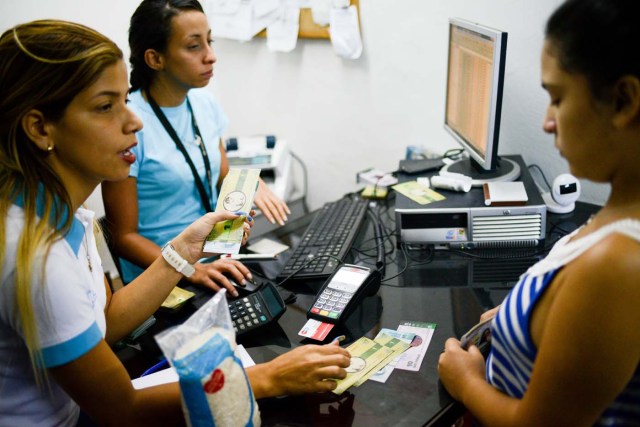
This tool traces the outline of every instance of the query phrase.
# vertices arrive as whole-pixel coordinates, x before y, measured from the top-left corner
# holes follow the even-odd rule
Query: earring
[[[54,148],[54,146],[52,145],[48,145],[47,148],[47,152],[52,152]]]

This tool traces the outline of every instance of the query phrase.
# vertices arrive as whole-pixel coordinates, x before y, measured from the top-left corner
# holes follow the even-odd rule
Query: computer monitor
[[[464,174],[472,178],[473,185],[478,186],[485,182],[504,181],[511,181],[519,178],[520,170],[518,164],[508,159],[499,159],[498,148],[507,44],[507,33],[461,19],[449,19],[449,43],[445,119],[445,128],[464,149],[469,157],[442,168],[441,175],[452,173]]]

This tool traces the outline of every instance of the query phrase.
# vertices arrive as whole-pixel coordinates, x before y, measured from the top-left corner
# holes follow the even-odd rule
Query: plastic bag
[[[179,377],[183,410],[187,425],[194,427],[225,426],[260,426],[259,410],[250,384],[240,360],[235,354],[236,345],[234,332],[224,291],[220,291],[187,320],[182,324],[156,335],[155,339],[169,362],[176,370]]]

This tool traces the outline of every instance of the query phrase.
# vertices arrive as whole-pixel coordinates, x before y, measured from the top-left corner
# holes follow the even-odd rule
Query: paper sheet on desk
[[[174,382],[178,382],[178,376],[173,366],[142,377],[132,379],[132,384],[135,389],[141,389],[158,385],[170,383]],[[240,344],[237,344],[235,355],[240,358],[242,364],[245,369],[256,364],[255,363],[244,347]]]
[[[438,201],[444,200],[446,198],[439,193],[432,190],[421,185],[416,181],[408,181],[392,186],[395,191],[404,195],[419,204],[423,205]]]
[[[287,250],[289,246],[273,240],[267,238],[263,238],[247,246],[247,250],[255,253],[264,254],[278,254]]]

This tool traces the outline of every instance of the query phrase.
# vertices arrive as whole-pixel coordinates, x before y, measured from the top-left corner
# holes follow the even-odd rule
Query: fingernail
[[[253,277],[251,273],[250,273],[246,276],[250,279],[248,280],[253,280]]]
[[[338,343],[343,341],[347,338],[346,337],[345,335],[341,335],[336,337],[330,342],[334,343]]]
[[[285,222],[286,220],[287,222],[288,218],[285,214],[284,219]]]
[[[242,286],[246,286],[247,282],[246,278],[245,280],[244,278],[241,283]]]

